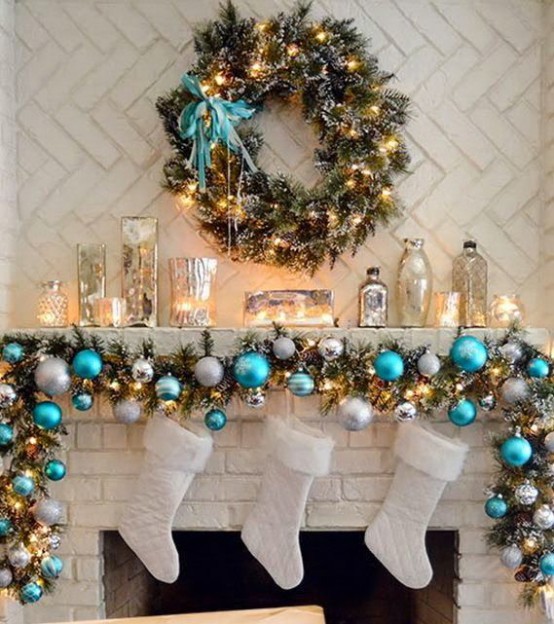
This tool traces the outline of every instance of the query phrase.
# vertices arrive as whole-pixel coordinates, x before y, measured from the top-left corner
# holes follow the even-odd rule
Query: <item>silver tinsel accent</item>
[[[515,403],[524,400],[529,394],[529,388],[527,383],[524,379],[518,378],[508,378],[501,387],[501,393],[504,400],[508,403]]]
[[[10,406],[15,402],[17,398],[17,394],[15,390],[11,385],[2,383],[0,385],[0,408],[6,408]]]
[[[59,523],[62,517],[64,509],[62,504],[57,500],[45,498],[36,503],[33,508],[33,513],[37,522],[45,526],[50,526]]]
[[[539,493],[537,488],[527,481],[526,482],[516,487],[515,492],[515,497],[518,502],[523,505],[529,505],[533,504],[536,500]]]
[[[431,377],[437,374],[441,367],[440,359],[433,353],[429,351],[420,356],[417,362],[418,373],[427,377]]]
[[[152,364],[149,360],[142,358],[135,360],[132,366],[132,376],[135,381],[142,383],[147,383],[151,382],[154,376],[154,369]]]
[[[61,543],[61,540],[60,536],[56,535],[53,535],[49,537],[50,547],[52,550],[56,550],[60,547]]]
[[[336,359],[342,355],[344,351],[344,343],[340,339],[329,337],[321,340],[318,346],[318,350],[323,359],[327,361],[331,361]]]
[[[508,342],[500,347],[499,351],[504,358],[510,362],[513,363],[519,360],[523,355],[522,351],[521,346],[517,343]]]
[[[71,385],[71,376],[69,366],[62,358],[48,358],[38,363],[34,376],[36,386],[44,393],[51,397],[61,395],[68,391]]]
[[[547,505],[543,505],[538,509],[536,510],[533,516],[533,522],[540,528],[545,530],[550,528],[554,526],[554,513],[551,508]]]
[[[277,359],[284,360],[290,359],[294,355],[296,351],[296,346],[293,340],[285,336],[281,336],[274,341],[272,347],[273,353]]]
[[[416,406],[412,403],[406,401],[397,406],[394,411],[395,417],[397,421],[402,422],[406,422],[414,420],[417,416],[417,410]]]
[[[215,357],[211,356],[207,356],[202,358],[195,364],[194,375],[199,384],[204,387],[215,387],[223,380],[224,374],[224,368],[221,362]]]
[[[244,400],[248,407],[255,409],[259,409],[265,405],[265,395],[263,391],[259,390],[255,390],[247,393]]]
[[[515,545],[511,545],[502,549],[500,557],[502,563],[506,568],[514,569],[519,567],[523,559],[523,555],[520,549]]]
[[[493,394],[489,394],[484,396],[479,399],[479,405],[483,410],[488,411],[493,410],[496,406],[496,400]]]
[[[24,568],[30,563],[31,557],[30,553],[23,544],[19,544],[14,546],[8,550],[8,559],[11,565],[15,568]]]
[[[359,431],[364,429],[370,424],[373,419],[373,409],[370,403],[359,397],[346,397],[339,405],[337,411],[337,417],[339,422],[346,431]]]
[[[12,582],[13,578],[13,575],[10,569],[6,567],[7,568],[0,568],[0,588],[4,589],[5,588],[9,587],[9,586]]]
[[[139,420],[142,412],[142,407],[139,401],[128,399],[130,400],[121,400],[113,406],[113,414],[115,419],[119,422],[125,424],[131,424]]]

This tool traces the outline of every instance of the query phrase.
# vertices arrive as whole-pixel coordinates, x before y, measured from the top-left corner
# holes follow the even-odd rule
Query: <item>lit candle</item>
[[[492,327],[507,327],[516,322],[523,323],[525,314],[524,307],[520,298],[517,294],[510,294],[506,295],[494,295],[490,308],[490,323]]]
[[[459,327],[459,319],[461,296],[460,292],[447,291],[445,292],[438,292],[434,294],[435,302],[435,327]]]
[[[98,325],[102,327],[121,327],[125,325],[126,321],[126,301],[124,298],[114,297],[108,298],[100,298],[95,301],[95,320]]]

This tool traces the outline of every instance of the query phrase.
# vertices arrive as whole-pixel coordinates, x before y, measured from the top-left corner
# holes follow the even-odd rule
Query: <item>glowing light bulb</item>
[[[390,198],[392,194],[392,190],[389,188],[385,188],[381,191],[381,195],[383,199],[388,199]]]
[[[226,79],[224,75],[220,73],[221,74],[217,74],[214,79],[216,84],[219,86],[225,85]]]
[[[287,55],[291,57],[295,57],[300,53],[300,49],[298,45],[296,44],[291,44],[287,46]]]
[[[372,105],[369,109],[370,113],[374,115],[378,115],[380,112],[380,107],[376,105]]]
[[[324,43],[327,40],[328,36],[328,35],[325,31],[321,30],[317,32],[315,36],[316,40],[320,42],[320,43]]]
[[[360,62],[357,58],[352,58],[347,61],[346,66],[348,70],[349,71],[353,72],[360,68]]]
[[[110,387],[111,389],[116,391],[120,389],[120,383],[116,380],[115,380],[110,383]]]

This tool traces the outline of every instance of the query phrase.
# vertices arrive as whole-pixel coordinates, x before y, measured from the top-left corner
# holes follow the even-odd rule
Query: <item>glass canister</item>
[[[490,322],[491,327],[500,328],[505,328],[515,323],[523,325],[525,318],[525,309],[521,299],[518,294],[512,294],[498,295],[498,294],[493,297],[489,310]]]
[[[462,298],[460,314],[460,324],[469,327],[485,327],[487,319],[487,262],[477,251],[476,241],[469,240],[464,242],[462,253],[454,259],[452,273],[452,289],[462,293]]]
[[[386,327],[388,318],[388,288],[380,279],[380,267],[370,267],[367,271],[367,280],[361,285],[359,295],[359,327]]]
[[[215,282],[217,267],[217,260],[213,258],[170,258],[169,267],[171,287],[171,302],[170,325],[176,327],[206,327],[215,325]]]
[[[409,327],[421,327],[425,325],[431,301],[433,277],[430,262],[424,250],[424,240],[420,238],[404,240],[405,248],[400,261],[397,284],[397,294],[400,326]]]
[[[41,291],[38,299],[37,314],[37,319],[41,327],[67,327],[69,323],[68,320],[68,297],[65,291],[65,285],[62,281],[56,280],[41,282]]]

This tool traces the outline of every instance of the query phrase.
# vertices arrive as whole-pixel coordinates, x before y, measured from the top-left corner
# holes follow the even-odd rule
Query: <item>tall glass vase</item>
[[[200,326],[206,327],[215,325],[215,281],[217,266],[217,260],[213,258],[171,258],[169,262],[169,267],[171,287],[171,302],[170,325],[175,327]]]
[[[433,276],[429,260],[424,250],[424,240],[420,238],[404,240],[405,248],[400,261],[397,284],[397,297],[400,325],[406,327],[421,327],[425,326],[431,301]]]

